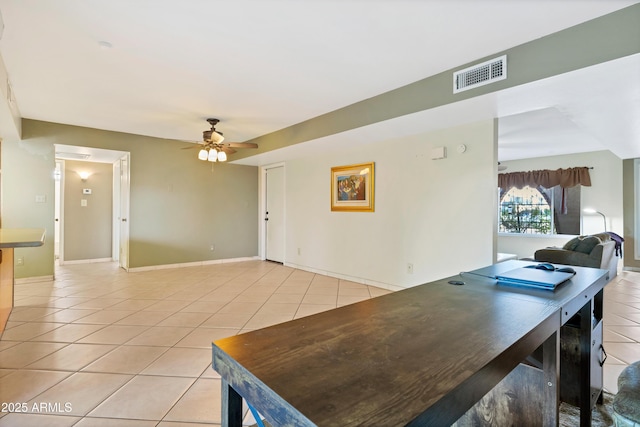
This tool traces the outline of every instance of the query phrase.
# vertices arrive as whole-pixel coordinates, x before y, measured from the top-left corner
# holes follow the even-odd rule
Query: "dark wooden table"
[[[496,285],[494,281],[480,276],[467,274],[433,282],[358,303],[214,342],[212,367],[221,374],[223,386],[222,426],[241,426],[242,396],[276,426],[349,426],[366,425],[403,426],[446,426],[455,422],[529,355],[542,346],[544,354],[544,425],[558,425],[559,329],[565,321],[583,308],[606,283],[606,270],[576,268],[578,274],[554,292]],[[520,261],[509,261],[476,271],[488,275],[526,264]],[[447,284],[448,279],[464,280],[466,284],[461,286]]]

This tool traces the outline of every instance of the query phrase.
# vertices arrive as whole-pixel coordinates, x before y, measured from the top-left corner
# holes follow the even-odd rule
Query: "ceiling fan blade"
[[[258,148],[258,146],[256,143],[236,142],[231,142],[229,143],[224,143],[230,147],[237,148]]]
[[[232,154],[236,152],[236,150],[232,148],[225,146],[224,146],[220,149],[223,151],[228,154]]]

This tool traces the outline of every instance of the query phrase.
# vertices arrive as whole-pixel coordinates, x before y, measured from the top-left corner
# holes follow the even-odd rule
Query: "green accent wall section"
[[[63,229],[64,237],[64,252],[62,256],[64,261],[107,259],[112,258],[113,176],[113,164],[66,160],[64,164],[65,168],[64,177],[64,225]],[[83,171],[92,174],[83,182],[78,173]],[[90,189],[92,194],[83,194],[84,189]],[[85,205],[81,204],[84,199]]]
[[[82,146],[130,152],[131,181],[129,222],[130,226],[129,267],[134,268],[254,256],[258,256],[258,169],[254,167],[228,164],[214,164],[198,160],[196,149],[181,149],[194,146],[183,142],[24,119],[22,124],[23,130],[22,141],[9,138],[2,141],[3,177],[2,183],[3,203],[3,227],[44,227],[48,236],[44,248],[32,249],[22,270],[16,270],[16,278],[53,275],[53,249],[55,144]],[[36,194],[45,196],[46,203],[34,203]],[[69,237],[73,239],[90,239],[89,235]]]
[[[528,83],[635,54],[640,53],[640,3],[624,9],[550,35],[474,61],[379,95],[341,108],[291,126],[248,141],[259,144],[258,150],[244,151],[233,156],[235,160],[293,145],[409,114],[422,111]],[[507,79],[453,95],[453,72],[505,54],[507,55]]]
[[[53,179],[54,164],[53,160],[48,160],[46,156],[47,149],[41,144],[26,146],[18,141],[6,136],[2,141],[2,228],[45,228],[45,242],[43,246],[32,248],[16,248],[14,255],[15,260],[21,257],[24,261],[23,265],[15,265],[14,275],[17,279],[29,277],[41,277],[50,278],[54,275],[54,183]],[[37,195],[44,202],[36,202]]]

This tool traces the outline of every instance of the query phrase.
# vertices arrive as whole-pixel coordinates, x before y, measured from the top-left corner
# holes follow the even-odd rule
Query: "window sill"
[[[558,239],[571,239],[579,235],[574,235],[552,234],[535,234],[513,233],[508,233],[498,232],[498,237],[507,237],[530,238],[535,238]]]

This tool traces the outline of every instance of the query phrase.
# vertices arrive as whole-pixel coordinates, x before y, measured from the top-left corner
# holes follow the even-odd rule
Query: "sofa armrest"
[[[601,268],[607,269],[610,264],[612,258],[615,258],[615,242],[611,240],[606,242],[601,245],[596,246],[593,251],[591,255],[596,257],[601,260]],[[596,254],[596,249],[598,251]]]

